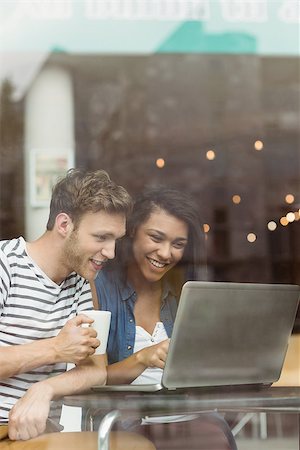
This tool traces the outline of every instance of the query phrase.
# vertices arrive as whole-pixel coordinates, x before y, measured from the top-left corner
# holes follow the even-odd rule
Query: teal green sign
[[[252,53],[264,55],[299,55],[300,37],[299,29],[300,21],[300,0],[72,0],[25,0],[1,0],[0,5],[0,52],[21,51],[37,51],[48,52],[58,49],[71,53],[106,53],[113,54],[120,53],[142,54],[162,52],[231,53]]]

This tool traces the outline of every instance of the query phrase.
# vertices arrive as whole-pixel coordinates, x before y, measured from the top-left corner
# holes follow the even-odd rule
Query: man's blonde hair
[[[78,169],[70,169],[64,178],[57,182],[53,189],[50,207],[50,212],[46,230],[52,230],[54,226],[57,215],[62,212],[68,214],[71,218],[75,226],[78,225],[83,215],[89,212],[98,212],[102,210],[108,213],[120,213],[127,216],[131,210],[132,206],[132,201],[130,196],[126,190],[112,181],[106,171],[102,170],[98,170],[89,172]]]

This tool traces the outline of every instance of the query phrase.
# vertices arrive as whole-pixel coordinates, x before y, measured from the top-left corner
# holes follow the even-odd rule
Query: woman
[[[117,384],[138,383],[145,384],[160,383],[176,313],[178,297],[183,283],[188,279],[196,279],[199,272],[202,244],[202,231],[195,205],[185,194],[172,189],[159,187],[147,190],[137,199],[127,225],[126,237],[121,241],[117,249],[117,258],[100,271],[95,282],[100,309],[112,311],[111,325],[107,348],[108,362],[108,384]],[[236,448],[230,447],[223,433],[211,420],[202,421],[197,420],[197,430],[205,430],[208,436],[219,434],[222,444],[218,449]],[[187,448],[186,437],[184,437],[184,448]],[[177,430],[184,424],[176,424]]]
[[[147,191],[136,200],[132,214],[128,221],[126,237],[118,249],[116,261],[100,271],[96,281],[97,294],[101,308],[112,312],[112,319],[107,351],[109,364],[108,371],[108,384],[141,383],[160,383],[165,359],[176,313],[178,296],[184,280],[195,278],[200,263],[201,227],[195,207],[188,197],[172,189],[164,188],[155,188]]]

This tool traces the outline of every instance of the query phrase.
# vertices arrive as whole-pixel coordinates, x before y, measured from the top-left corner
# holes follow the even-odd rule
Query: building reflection
[[[208,278],[212,280],[289,283],[300,283],[299,193],[299,67],[297,58],[260,56],[255,53],[255,42],[248,36],[234,36],[235,44],[246,45],[249,51],[241,54],[193,53],[168,53],[172,42],[183,41],[180,30],[160,49],[163,53],[148,55],[70,55],[63,52],[52,52],[41,69],[62,68],[71,79],[73,88],[75,160],[77,166],[89,169],[104,168],[134,195],[146,186],[164,184],[188,191],[198,203],[203,226],[199,232],[204,233],[208,265]],[[24,233],[23,204],[23,148],[24,133],[22,124],[26,117],[27,94],[17,103],[9,103],[9,82],[5,96],[2,89],[2,107],[4,101],[13,108],[8,119],[4,109],[2,114],[1,171],[1,239]]]

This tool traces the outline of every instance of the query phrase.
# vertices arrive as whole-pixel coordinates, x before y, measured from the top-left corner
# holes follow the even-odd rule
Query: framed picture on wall
[[[52,150],[54,149],[31,149],[29,161],[30,161],[30,203],[32,207],[49,207],[53,187],[59,179],[65,175],[68,169],[74,166],[74,151],[71,149]]]

